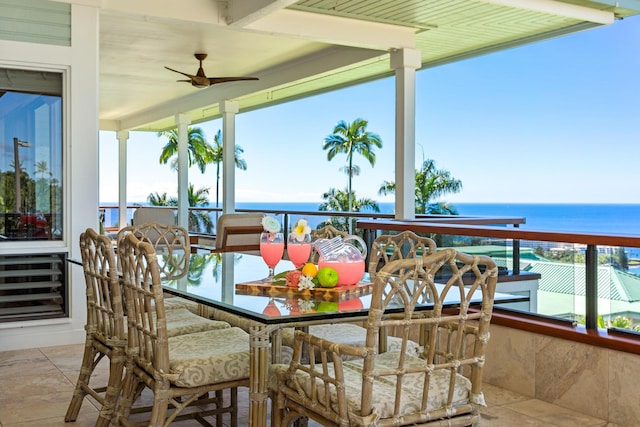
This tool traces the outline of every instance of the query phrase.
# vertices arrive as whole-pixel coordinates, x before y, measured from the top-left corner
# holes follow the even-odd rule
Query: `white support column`
[[[395,70],[396,84],[396,124],[395,147],[395,181],[396,185],[395,198],[395,219],[415,219],[415,70],[421,66],[421,56],[420,51],[412,49],[398,49],[391,52],[390,62],[391,68]]]
[[[119,228],[122,228],[128,225],[127,222],[127,142],[129,138],[129,130],[117,131],[116,134],[119,144],[118,156],[119,160],[118,166],[119,172],[119,181],[118,202],[119,212],[118,216]]]
[[[176,114],[175,119],[178,132],[178,219],[177,223],[188,230],[188,216],[189,212],[188,191],[188,127],[191,121],[188,115],[184,114]]]
[[[222,131],[223,139],[223,190],[222,188],[223,213],[231,213],[235,212],[235,142],[235,116],[239,110],[238,101],[226,100],[220,103],[220,110],[222,114],[223,122],[223,127]]]

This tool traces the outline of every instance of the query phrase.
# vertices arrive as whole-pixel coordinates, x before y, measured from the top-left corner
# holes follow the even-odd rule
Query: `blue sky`
[[[442,199],[454,203],[639,203],[640,107],[640,18],[634,17],[603,27],[417,72],[416,167],[426,158],[435,159],[437,167],[447,170],[463,183],[463,191]],[[236,118],[236,142],[243,148],[248,170],[236,172],[236,202],[320,202],[322,193],[331,187],[343,189],[347,183],[346,175],[340,169],[347,159],[342,154],[329,163],[322,148],[324,139],[339,120],[351,121],[359,117],[369,120],[368,130],[380,134],[384,144],[373,168],[361,157],[354,158],[362,173],[353,179],[353,187],[358,197],[368,197],[383,202],[393,202],[393,196],[380,197],[377,192],[383,180],[394,180],[394,80],[389,78],[261,110],[238,114]],[[166,165],[159,165],[157,159],[165,142],[154,133],[131,132],[129,142],[128,199],[129,203],[145,201],[150,191],[176,195],[177,175]],[[100,132],[100,199],[101,203],[117,201],[117,142],[114,132]],[[203,176],[195,167],[189,171],[189,179],[197,187],[210,187],[210,201],[215,202],[215,165],[210,165]],[[199,125],[210,140],[222,125],[220,119]],[[133,159],[148,159],[145,164]]]

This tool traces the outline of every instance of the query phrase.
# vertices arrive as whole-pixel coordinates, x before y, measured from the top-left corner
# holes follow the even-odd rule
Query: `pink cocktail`
[[[365,265],[364,260],[342,262],[338,261],[326,261],[320,258],[318,264],[318,268],[327,267],[332,267],[338,272],[338,281],[337,286],[355,285],[362,279],[365,269]]]
[[[284,253],[284,239],[282,233],[270,233],[264,232],[261,234],[260,245],[260,252],[263,259],[269,270],[268,276],[264,281],[273,281],[274,274],[274,270],[276,266],[282,258]]]
[[[290,260],[296,268],[299,268],[307,262],[310,256],[312,247],[311,243],[295,243],[289,242],[287,246],[287,253]]]
[[[260,252],[263,259],[269,268],[274,268],[279,262],[281,260],[284,253],[284,242],[279,243],[260,243]]]

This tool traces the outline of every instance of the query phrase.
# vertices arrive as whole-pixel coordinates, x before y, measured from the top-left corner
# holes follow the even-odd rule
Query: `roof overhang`
[[[240,112],[261,108],[393,75],[389,58],[391,50],[405,48],[419,50],[423,69],[613,23],[617,19],[637,14],[640,9],[640,1],[468,0],[374,0],[365,2],[353,0],[234,0],[224,1],[202,0],[184,0],[179,3],[165,0],[104,0],[101,7],[100,50],[100,125],[102,130],[164,130],[175,127],[174,117],[176,113],[188,114],[193,124],[220,117],[219,102],[231,99],[239,103]],[[198,65],[193,56],[196,51],[209,53],[203,67],[208,75],[248,75],[260,77],[258,81],[244,81],[215,85],[205,89],[196,89],[187,83],[175,83],[176,76],[163,66],[194,73]]]

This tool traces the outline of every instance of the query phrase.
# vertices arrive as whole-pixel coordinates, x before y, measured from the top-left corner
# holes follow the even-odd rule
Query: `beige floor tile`
[[[0,400],[9,399],[22,396],[31,396],[57,394],[65,392],[71,392],[75,385],[67,379],[63,374],[57,371],[52,372],[40,375],[17,375],[9,377],[5,377],[2,382],[2,388],[0,388]]]
[[[75,422],[71,423],[65,423],[64,418],[64,414],[49,418],[32,421],[25,421],[7,424],[2,424],[2,427],[91,427],[95,426],[97,416],[97,412],[93,413],[83,413],[81,412]]]
[[[7,362],[11,362],[25,360],[44,358],[44,354],[38,349],[26,349],[24,350],[17,350],[0,352],[0,364],[3,364]]]
[[[498,387],[488,384],[483,384],[483,391],[487,405],[491,407],[505,405],[513,403],[528,400],[531,398],[522,394],[502,388]]]
[[[84,349],[84,344],[76,344],[72,345],[54,346],[48,347],[44,347],[40,348],[43,354],[44,354],[52,360],[58,357],[65,357],[78,355],[82,356]]]
[[[512,427],[516,426],[521,427],[555,427],[555,425],[542,420],[538,420],[534,418],[513,410],[506,406],[490,407],[481,410],[481,425],[495,427]]]
[[[14,424],[20,423],[33,422],[33,425],[43,425],[44,419],[53,422],[59,420],[63,421],[72,395],[72,390],[68,390],[63,392],[59,391],[46,394],[31,395],[23,394],[17,395],[10,399],[4,399],[0,401],[0,417],[3,427]],[[81,408],[81,414],[91,414],[93,419],[94,425],[98,410],[93,406],[85,401]]]
[[[6,379],[19,375],[23,375],[27,373],[30,375],[40,375],[49,373],[57,370],[56,366],[48,359],[44,355],[40,354],[41,358],[37,358],[14,360],[8,360],[0,363],[0,385]]]
[[[561,427],[602,427],[606,426],[607,422],[584,414],[536,399],[532,399],[526,401],[510,404],[505,407],[520,413],[548,423],[547,425],[551,425]]]

